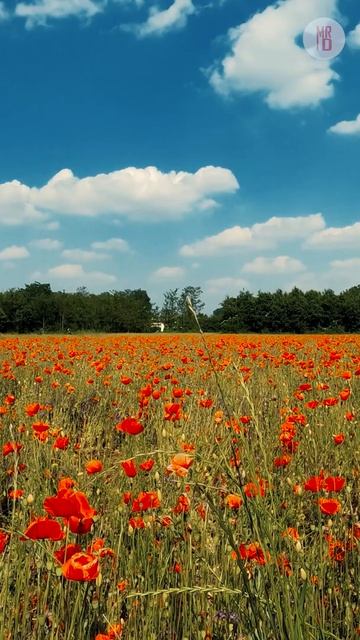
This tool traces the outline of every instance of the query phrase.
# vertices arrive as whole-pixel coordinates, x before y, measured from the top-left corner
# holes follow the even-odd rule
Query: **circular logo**
[[[344,47],[346,39],[345,33],[343,27],[336,21],[330,18],[323,17],[310,22],[306,27],[303,34],[303,43],[306,50],[313,58],[321,60],[326,60],[334,58],[340,54]]]

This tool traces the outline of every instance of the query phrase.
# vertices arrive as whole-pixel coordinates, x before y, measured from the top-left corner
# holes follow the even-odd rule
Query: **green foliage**
[[[166,291],[161,309],[152,303],[147,292],[142,289],[104,292],[96,295],[81,286],[74,294],[63,291],[53,292],[49,284],[34,282],[22,288],[8,290],[0,294],[0,332],[6,333],[91,331],[98,332],[149,332],[153,321],[162,321],[167,331],[188,332],[196,330],[194,319],[186,301],[190,299],[204,332],[249,333],[305,333],[344,332],[355,333],[360,331],[360,284],[338,294],[331,290],[302,292],[298,287],[289,292],[278,290],[272,293],[260,291],[256,294],[243,290],[236,296],[226,296],[217,309],[210,315],[204,314],[203,290],[198,286],[186,286],[181,291],[177,288]]]

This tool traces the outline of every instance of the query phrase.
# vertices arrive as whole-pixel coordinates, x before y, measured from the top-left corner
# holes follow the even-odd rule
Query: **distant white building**
[[[151,322],[151,327],[159,328],[161,333],[162,332],[163,332],[165,328],[165,324],[161,322],[153,322],[152,324]]]

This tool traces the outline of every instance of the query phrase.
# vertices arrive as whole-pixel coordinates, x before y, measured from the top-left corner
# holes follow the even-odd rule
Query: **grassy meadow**
[[[360,636],[360,518],[359,514],[360,406],[360,336],[122,335],[2,337],[0,343],[0,428],[1,444],[0,571],[0,640],[352,640]]]

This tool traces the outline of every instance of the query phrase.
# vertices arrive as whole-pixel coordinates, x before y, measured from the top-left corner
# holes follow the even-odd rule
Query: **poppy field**
[[[360,517],[359,513],[360,405],[360,336],[299,336],[130,334],[118,335],[3,337],[0,342],[0,423],[1,447],[0,556],[0,640],[352,640],[360,636]]]

